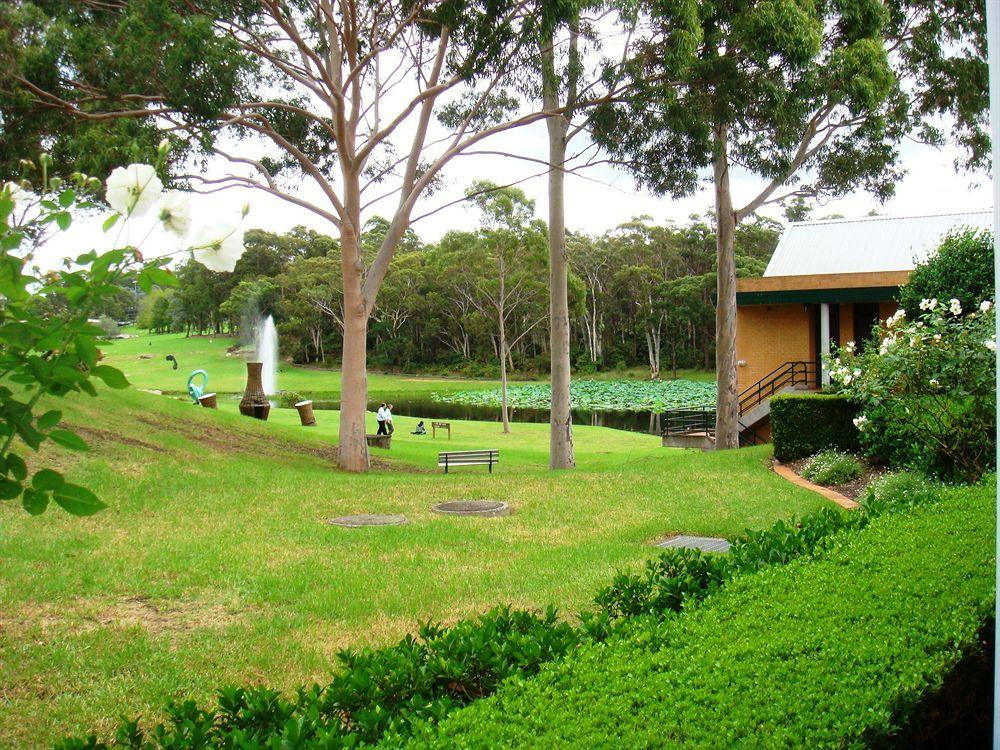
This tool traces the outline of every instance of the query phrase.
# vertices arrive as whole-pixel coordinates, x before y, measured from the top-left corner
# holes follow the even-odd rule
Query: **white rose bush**
[[[829,362],[832,383],[862,407],[854,425],[860,430],[862,444],[871,458],[893,465],[919,469],[949,480],[974,481],[995,466],[995,312],[992,300],[984,300],[971,311],[963,310],[960,300],[922,299],[918,319],[908,320],[901,309],[877,329],[876,341],[860,351],[852,344],[841,348]]]
[[[0,373],[0,501],[19,501],[27,513],[41,514],[53,503],[76,515],[91,515],[106,506],[88,489],[68,482],[59,471],[24,460],[24,450],[38,450],[46,440],[74,450],[87,450],[85,441],[63,422],[61,410],[53,408],[55,400],[76,392],[97,395],[96,381],[116,390],[129,385],[123,373],[101,362],[103,356],[97,345],[105,331],[88,321],[130,281],[148,293],[155,286],[176,286],[176,279],[167,267],[174,256],[188,253],[214,270],[229,271],[243,252],[241,219],[219,228],[199,228],[190,241],[191,215],[187,193],[165,190],[157,172],[168,148],[161,143],[156,164],[133,164],[115,169],[105,181],[77,172],[68,182],[48,175],[53,159],[44,153],[36,162],[21,160],[23,179],[0,185]],[[153,231],[147,228],[144,241],[101,252],[92,250],[64,260],[62,270],[42,272],[33,263],[37,251],[57,231],[68,230],[76,213],[107,211],[100,198],[114,211],[102,224],[106,234],[118,225],[118,238],[128,224],[144,218],[180,240],[179,250],[145,258],[142,247]],[[63,301],[58,316],[49,312],[51,299]]]

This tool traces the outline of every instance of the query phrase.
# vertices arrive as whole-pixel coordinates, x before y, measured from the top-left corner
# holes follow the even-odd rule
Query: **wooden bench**
[[[438,462],[438,467],[444,467],[446,475],[451,467],[482,465],[488,465],[491,474],[493,465],[499,463],[499,449],[489,449],[487,450],[480,450],[445,452],[439,453]]]
[[[448,438],[450,441],[451,433],[451,427],[450,422],[432,422],[432,439],[436,437],[436,429],[440,428],[446,430],[448,434]]]

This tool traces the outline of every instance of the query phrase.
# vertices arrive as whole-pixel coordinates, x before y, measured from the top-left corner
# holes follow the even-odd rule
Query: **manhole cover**
[[[432,511],[448,515],[469,515],[493,517],[508,516],[511,511],[507,503],[501,501],[479,500],[460,500],[446,502],[433,506]]]
[[[376,526],[399,525],[406,523],[406,518],[402,515],[357,514],[356,514],[327,519],[327,524],[351,528],[367,526]]]
[[[655,547],[662,548],[679,548],[698,549],[705,552],[725,553],[729,551],[731,546],[729,542],[723,538],[683,535],[677,535],[656,543]]]

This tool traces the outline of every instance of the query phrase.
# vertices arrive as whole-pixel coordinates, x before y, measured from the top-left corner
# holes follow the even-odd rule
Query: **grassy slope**
[[[728,535],[817,507],[824,501],[775,477],[765,466],[766,448],[712,455],[663,450],[655,437],[586,426],[577,429],[577,472],[547,472],[547,425],[518,425],[505,437],[494,423],[456,422],[452,442],[408,435],[415,420],[399,417],[391,468],[360,477],[334,471],[329,453],[336,434],[336,412],[320,412],[318,428],[300,428],[294,410],[276,410],[266,425],[239,417],[232,401],[215,413],[176,400],[130,391],[65,402],[65,420],[86,430],[94,450],[83,456],[49,450],[44,457],[97,491],[111,508],[90,519],[74,519],[57,510],[35,519],[10,506],[0,506],[0,655],[0,693],[6,705],[0,716],[0,747],[43,745],[71,731],[108,728],[117,714],[151,713],[170,696],[204,698],[226,681],[258,681],[284,688],[328,677],[340,647],[393,640],[425,618],[451,620],[505,601],[530,607],[553,603],[572,613],[619,567],[638,564],[653,552],[646,542],[673,531]],[[436,452],[446,444],[453,448],[499,447],[503,464],[493,477],[477,468],[446,476],[433,472]],[[507,519],[448,519],[428,511],[436,501],[477,497],[505,499],[516,509]],[[403,527],[350,530],[327,526],[322,519],[351,512],[404,512],[412,523]]]
[[[151,336],[142,334],[135,338],[119,340],[102,347],[108,356],[108,362],[122,369],[137,387],[173,391],[185,391],[188,374],[195,369],[205,369],[210,376],[209,390],[224,393],[241,392],[245,384],[245,367],[240,356],[226,356],[226,351],[236,340],[226,336],[206,336],[186,338],[181,334]],[[448,377],[393,375],[370,373],[368,378],[370,398],[394,398],[427,396],[434,392],[498,387],[499,381]],[[279,367],[279,386],[282,390],[327,394],[333,399],[340,395],[340,371],[294,366],[284,363]],[[628,373],[604,373],[585,377],[604,380],[618,377],[644,377],[644,373],[632,371]],[[681,378],[701,380],[713,380],[714,374],[694,371],[678,371]],[[174,354],[180,367],[175,371],[164,359],[165,354]],[[150,359],[138,359],[142,355],[151,355]]]

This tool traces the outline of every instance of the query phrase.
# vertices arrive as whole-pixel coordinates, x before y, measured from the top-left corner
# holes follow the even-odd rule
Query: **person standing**
[[[388,404],[385,409],[385,425],[387,432],[391,436],[394,431],[394,427],[392,419],[392,410],[393,406],[392,404]]]
[[[387,416],[388,411],[386,403],[383,402],[380,406],[377,412],[377,418],[378,426],[377,435],[385,435],[389,434],[386,428]]]

